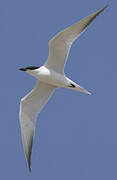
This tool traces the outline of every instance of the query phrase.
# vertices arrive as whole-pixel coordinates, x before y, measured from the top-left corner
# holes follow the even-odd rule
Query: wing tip
[[[31,149],[29,153],[29,157],[28,157],[27,161],[29,172],[31,172],[31,154],[32,150],[32,146],[31,144]]]
[[[31,160],[29,160],[31,159],[27,160],[27,164],[29,172],[31,172]]]
[[[31,172],[31,161],[30,156],[28,160],[26,156],[26,158],[27,164],[29,172]]]
[[[100,12],[104,11],[105,9],[109,7],[109,5],[105,5],[101,10],[100,8]]]
[[[28,167],[30,174],[31,172],[31,166]]]
[[[97,11],[97,15],[96,16],[100,14],[102,12],[107,8],[109,7],[109,5],[105,5],[105,6]]]
[[[110,7],[108,6],[110,5],[105,5],[103,9]]]

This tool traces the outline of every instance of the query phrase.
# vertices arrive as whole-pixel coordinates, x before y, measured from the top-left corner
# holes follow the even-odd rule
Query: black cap
[[[34,66],[29,66],[27,67],[18,69],[22,71],[33,70],[38,69],[40,67]]]

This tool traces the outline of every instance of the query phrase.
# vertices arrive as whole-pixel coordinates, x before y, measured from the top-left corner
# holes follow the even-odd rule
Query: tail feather
[[[79,92],[85,93],[91,95],[91,93],[87,90],[85,89],[81,86],[77,84],[69,79],[68,78],[70,85],[69,83],[68,87],[65,87]]]
[[[82,87],[78,85],[77,85],[75,89],[74,90],[84,93],[91,95],[91,92],[90,92]]]

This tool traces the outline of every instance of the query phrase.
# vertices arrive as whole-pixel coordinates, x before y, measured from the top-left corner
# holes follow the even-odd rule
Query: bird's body
[[[52,69],[50,69],[45,66],[42,66],[40,67],[34,71],[28,71],[29,75],[30,74],[40,81],[45,83],[50,84],[56,87],[56,88],[59,87],[69,88],[69,89],[71,88],[77,91],[82,92],[89,94],[91,93],[89,92],[82,87],[77,84],[71,80],[63,74],[57,72]]]
[[[64,75],[57,72],[51,69],[44,67],[46,66],[42,66],[38,69],[34,71],[36,72],[28,72],[30,73],[39,80],[46,83],[51,84],[57,87],[63,87],[68,84],[66,77]]]
[[[57,87],[62,87],[74,90],[88,94],[92,94],[86,90],[82,87],[68,78],[64,73],[64,69],[69,52],[72,44],[78,37],[86,28],[96,17],[98,15],[108,6],[105,6],[105,7],[99,10],[87,17],[57,34],[54,38],[50,40],[49,45],[49,55],[47,60],[45,64],[41,67],[31,66],[25,68],[21,68],[20,70],[25,71],[29,74],[33,76],[37,79],[37,82],[35,88],[27,95],[23,98],[21,99],[20,108],[20,114],[19,114],[21,130],[23,144],[25,155],[27,162],[29,170],[31,170],[31,155],[33,139],[35,130],[35,126],[37,117],[41,110],[52,94]]]

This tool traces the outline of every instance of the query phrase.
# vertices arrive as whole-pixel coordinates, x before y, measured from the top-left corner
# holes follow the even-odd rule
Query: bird
[[[109,6],[105,6],[105,7],[98,10],[92,14],[88,16],[74,24],[63,30],[53,37],[49,42],[49,53],[48,58],[44,65],[40,67],[41,66],[29,66],[24,68],[20,68],[19,70],[24,71],[37,79],[36,85],[35,86],[30,93],[23,97],[20,102],[20,108],[19,117],[21,132],[22,140],[25,156],[27,163],[29,171],[31,172],[31,158],[33,139],[34,139],[36,122],[38,116],[40,112],[49,99],[52,95],[56,88],[60,87],[69,89],[88,94],[92,94],[90,92],[85,89],[81,86],[74,82],[65,75],[64,70],[64,69],[69,53],[72,43],[78,38],[81,33],[85,31],[87,27],[100,13],[104,11],[104,9],[108,7]]]

